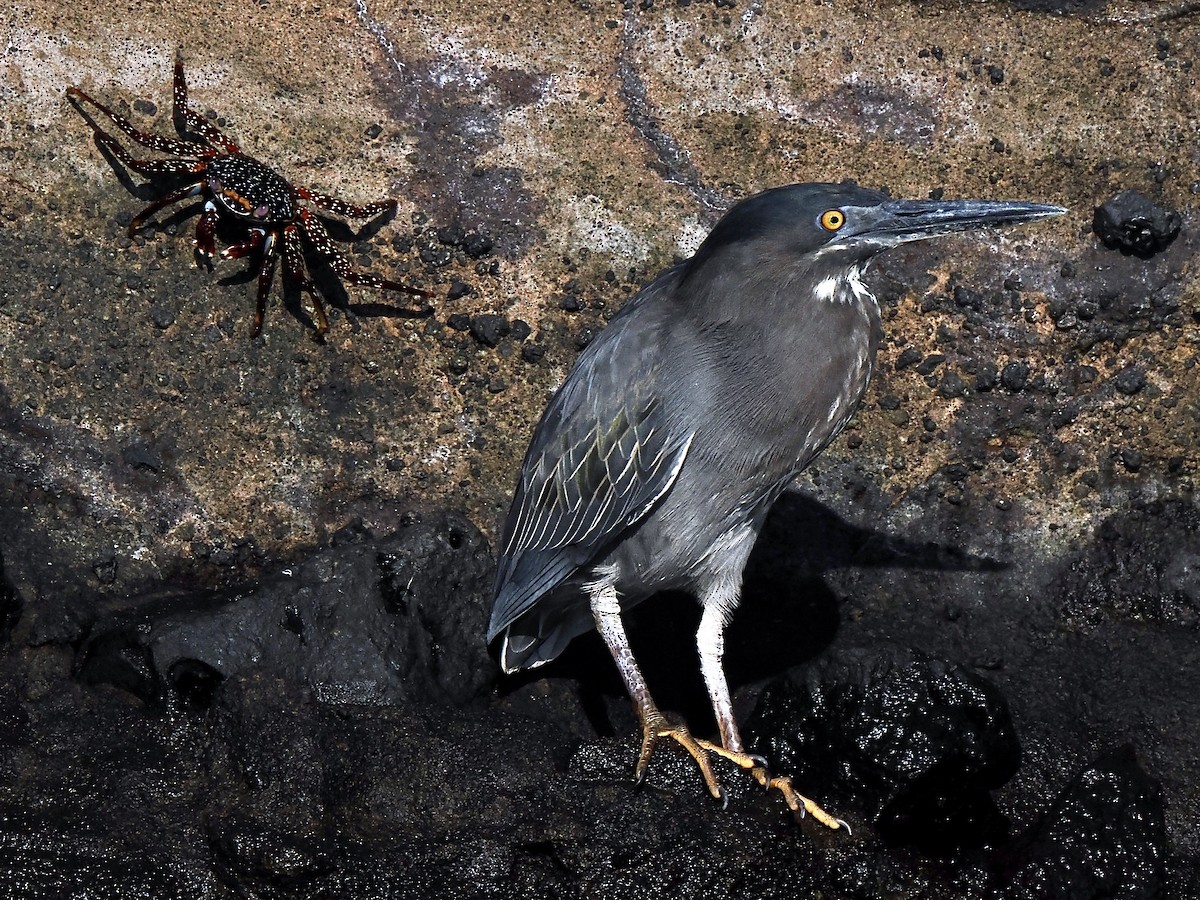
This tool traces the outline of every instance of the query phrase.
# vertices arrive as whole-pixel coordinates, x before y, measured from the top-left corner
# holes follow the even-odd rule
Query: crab
[[[211,267],[214,254],[228,260],[258,254],[257,303],[252,339],[261,333],[277,259],[282,256],[285,296],[289,285],[311,297],[316,341],[321,341],[330,326],[323,301],[305,267],[305,250],[317,255],[341,279],[357,285],[429,298],[431,293],[355,269],[338,249],[325,224],[310,206],[350,219],[367,219],[396,210],[397,200],[387,199],[362,206],[293,184],[266,164],[242,152],[238,144],[189,106],[183,62],[175,61],[172,117],[182,140],[140,131],[127,119],[76,86],[67,89],[69,99],[86,102],[109,118],[128,138],[149,149],[171,155],[165,159],[137,159],[85,113],[98,144],[128,168],[146,176],[183,175],[195,178],[152,203],[131,220],[128,231],[132,238],[157,211],[198,196],[204,201],[195,229],[194,245],[198,265]],[[245,238],[216,251],[217,228],[232,222],[244,230]],[[413,317],[427,315],[432,311],[428,305],[416,310],[400,309],[399,314]]]

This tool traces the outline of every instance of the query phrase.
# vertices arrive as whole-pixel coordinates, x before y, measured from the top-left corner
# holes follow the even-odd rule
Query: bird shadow
[[[929,540],[915,541],[849,522],[811,496],[795,491],[786,493],[772,508],[744,571],[741,602],[726,633],[725,671],[732,691],[753,687],[819,655],[834,640],[840,624],[842,600],[827,584],[824,573],[841,568],[903,568],[950,571],[995,571],[1006,567],[1002,562],[968,553],[955,545]],[[699,734],[716,731],[712,710],[699,668],[695,637],[700,618],[700,607],[690,595],[672,592],[656,595],[631,610],[626,617],[629,641],[658,705],[683,717]],[[570,651],[530,677],[549,675],[575,680],[581,705],[592,726],[601,736],[619,733],[612,720],[611,698],[626,693],[605,646],[593,631],[576,640]]]

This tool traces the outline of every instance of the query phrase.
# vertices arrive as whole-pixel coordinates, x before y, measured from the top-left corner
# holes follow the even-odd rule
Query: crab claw
[[[252,229],[247,240],[227,246],[219,253],[223,259],[237,259],[245,257],[264,244],[265,232],[260,229]]]
[[[215,252],[215,237],[219,214],[215,205],[210,200],[205,206],[196,226],[195,238],[193,242],[197,255],[210,264]]]

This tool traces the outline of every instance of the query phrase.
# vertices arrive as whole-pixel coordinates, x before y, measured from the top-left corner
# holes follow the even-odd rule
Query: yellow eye
[[[819,220],[822,227],[828,231],[834,232],[842,228],[845,223],[845,215],[840,209],[831,209],[823,212]]]

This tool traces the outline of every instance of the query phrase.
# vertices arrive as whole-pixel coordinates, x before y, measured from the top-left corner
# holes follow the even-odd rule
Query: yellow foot
[[[714,754],[730,761],[749,772],[754,779],[767,790],[778,790],[798,819],[810,814],[820,823],[833,830],[845,829],[849,833],[851,828],[845,821],[831,815],[813,801],[797,792],[789,776],[772,776],[764,757],[739,751],[731,751],[718,744],[692,736],[685,725],[671,725],[660,715],[648,717],[643,727],[643,741],[636,770],[637,783],[641,784],[645,779],[650,759],[659,741],[664,738],[674,740],[696,761],[706,786],[712,796],[727,805],[728,799],[713,771],[710,758]]]
[[[651,757],[659,741],[664,738],[674,740],[696,761],[706,786],[712,796],[727,806],[727,797],[721,787],[712,768],[709,756],[714,746],[709,742],[694,738],[685,725],[672,725],[660,714],[650,714],[643,723],[643,740],[636,769],[636,780],[639,785],[644,782]]]
[[[783,796],[787,804],[798,819],[810,814],[820,823],[833,830],[844,829],[850,834],[850,827],[845,821],[831,815],[809,798],[797,792],[789,776],[771,776],[765,759],[761,756],[735,751],[707,742],[703,742],[713,752],[749,771],[752,777],[767,790],[778,790]]]

